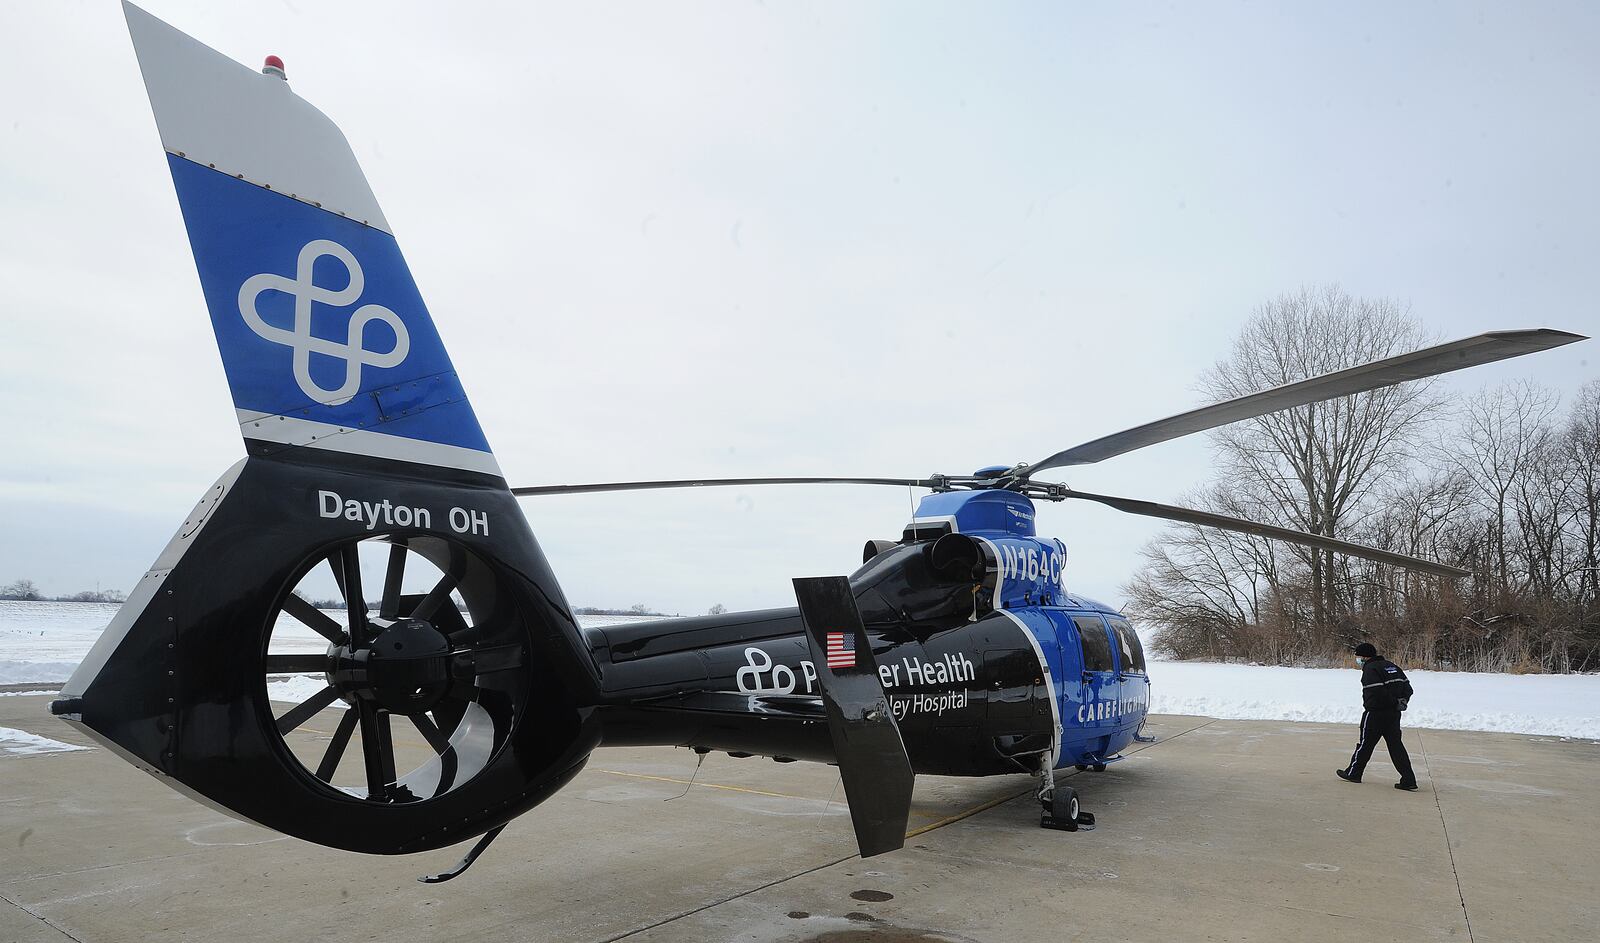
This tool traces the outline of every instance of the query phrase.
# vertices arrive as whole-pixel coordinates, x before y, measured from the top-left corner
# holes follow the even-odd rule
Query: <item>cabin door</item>
[[[1103,732],[1109,734],[1116,725],[1115,706],[1120,693],[1120,686],[1116,674],[1110,629],[1099,615],[1079,613],[1072,616],[1082,655],[1082,670],[1078,680],[1081,686],[1081,696],[1077,708],[1079,726],[1094,737]]]

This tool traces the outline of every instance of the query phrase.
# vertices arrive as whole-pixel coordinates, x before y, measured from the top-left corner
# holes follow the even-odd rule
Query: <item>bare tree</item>
[[[1489,593],[1497,605],[1503,606],[1523,588],[1514,584],[1513,558],[1520,535],[1514,532],[1517,493],[1540,454],[1547,450],[1548,424],[1556,408],[1552,393],[1530,382],[1516,382],[1482,390],[1467,401],[1461,412],[1459,428],[1446,452],[1471,485],[1473,498],[1488,517]]]
[[[1423,424],[1438,413],[1441,405],[1430,381],[1418,381],[1286,410],[1225,427],[1212,434],[1223,476],[1271,511],[1270,522],[1328,536],[1344,536],[1373,489],[1405,468]],[[1213,400],[1223,400],[1416,349],[1429,339],[1395,301],[1355,298],[1334,285],[1281,296],[1261,306],[1248,321],[1228,357],[1215,365],[1203,378],[1202,390]],[[1308,568],[1314,629],[1322,632],[1348,603],[1348,588],[1336,585],[1338,575],[1331,552],[1298,548],[1293,551]]]
[[[1377,457],[1354,446],[1363,442],[1355,413],[1302,417],[1299,425],[1263,425],[1249,434],[1220,437],[1224,474],[1218,483],[1189,498],[1194,505],[1237,516],[1314,529],[1315,522],[1335,525],[1339,537],[1468,568],[1474,581],[1443,580],[1358,558],[1316,554],[1249,538],[1175,524],[1144,550],[1146,566],[1126,588],[1130,608],[1156,628],[1155,649],[1170,656],[1317,664],[1336,657],[1343,643],[1364,637],[1409,664],[1449,669],[1508,671],[1585,671],[1600,667],[1600,380],[1583,387],[1563,416],[1551,391],[1526,383],[1483,389],[1453,412],[1453,422],[1427,453],[1406,459],[1414,435],[1403,428],[1390,434],[1391,452]],[[1377,424],[1390,417],[1415,426],[1432,414],[1416,401],[1404,410],[1365,416]],[[1341,468],[1367,469],[1367,477],[1340,479],[1330,473]],[[1346,453],[1369,458],[1365,464],[1339,460]]]
[[[1176,658],[1239,656],[1264,661],[1284,662],[1304,635],[1303,618],[1279,596],[1277,547],[1264,539],[1185,524],[1175,524],[1141,550],[1146,566],[1125,588],[1131,612],[1156,627],[1155,649]],[[1185,497],[1184,504],[1233,516],[1249,517],[1262,509],[1246,505],[1221,484]]]
[[[1561,448],[1573,470],[1569,492],[1572,512],[1571,520],[1577,552],[1570,576],[1576,577],[1576,596],[1588,611],[1600,606],[1600,380],[1593,380],[1582,387],[1574,401],[1568,421],[1561,434]]]
[[[1562,505],[1565,554],[1559,566],[1559,591],[1571,599],[1570,615],[1566,621],[1567,634],[1563,640],[1568,669],[1589,670],[1600,656],[1600,380],[1592,380],[1580,389],[1557,436],[1557,445],[1566,473],[1566,488]]]
[[[13,583],[0,588],[0,599],[27,601],[36,601],[43,598],[33,581],[28,579],[19,579]]]

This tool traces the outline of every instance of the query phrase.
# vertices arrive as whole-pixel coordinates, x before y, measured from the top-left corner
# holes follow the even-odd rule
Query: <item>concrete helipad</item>
[[[444,886],[419,885],[415,876],[453,864],[457,850],[395,860],[335,852],[244,825],[180,796],[101,749],[0,756],[0,942],[409,940],[514,941],[800,941],[1333,940],[1589,941],[1600,924],[1600,745],[1521,735],[1408,731],[1422,791],[1396,792],[1382,752],[1359,787],[1332,778],[1354,744],[1350,727],[1161,716],[1150,727],[1161,739],[1104,773],[1070,777],[1101,822],[1093,833],[1041,831],[1028,778],[919,780],[907,848],[869,861],[859,860],[833,768],[711,755],[696,774],[693,753],[664,749],[602,750],[570,788],[514,823],[469,874]],[[0,697],[0,725],[85,747],[89,743],[47,714],[48,697]],[[325,715],[304,736],[325,738],[333,723]]]

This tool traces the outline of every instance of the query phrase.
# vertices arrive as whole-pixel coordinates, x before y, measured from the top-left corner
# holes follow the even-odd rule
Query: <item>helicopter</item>
[[[463,861],[429,881],[460,875],[508,823],[565,786],[598,747],[656,745],[838,765],[861,855],[902,847],[916,774],[983,776],[1028,772],[1038,777],[1042,825],[1072,831],[1095,823],[1054,772],[1069,766],[1102,771],[1142,735],[1152,684],[1137,632],[1118,610],[1068,591],[1065,543],[1036,532],[1037,501],[1092,500],[1129,513],[1289,541],[1452,578],[1468,571],[1402,554],[1195,509],[1077,490],[1039,477],[1255,416],[1557,347],[1585,338],[1550,329],[1491,332],[1201,407],[1057,452],[1039,461],[922,478],[742,478],[509,487],[371,189],[339,127],[290,89],[281,59],[253,71],[126,2],[127,20],[171,173],[247,452],[200,499],[52,704],[52,712],[160,781],[235,816],[310,842],[361,853],[414,854],[478,838]],[[518,503],[542,495],[711,486],[811,483],[911,486],[928,489],[900,536],[867,541],[853,574],[794,579],[795,607],[618,625],[581,627]],[[324,572],[338,585],[342,609],[313,606],[307,587]],[[286,705],[268,687],[285,675],[313,679],[312,692]],[[296,734],[329,709],[339,716],[326,742]],[[363,552],[385,560],[379,580],[363,572]],[[403,735],[420,738],[421,754],[396,747]]]

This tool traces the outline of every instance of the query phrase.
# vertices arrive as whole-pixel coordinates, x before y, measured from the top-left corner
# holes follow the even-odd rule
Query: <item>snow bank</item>
[[[84,750],[89,748],[65,743],[12,728],[0,727],[0,757],[28,755]]]
[[[1405,716],[1406,726],[1520,733],[1581,738],[1600,738],[1600,675],[1523,675],[1416,671],[1407,672],[1416,693]],[[1357,724],[1361,713],[1359,669],[1311,669],[1188,662],[1151,662],[1149,667],[1152,689],[1152,712],[1197,715],[1228,719],[1259,719]]]
[[[32,661],[0,659],[0,685],[27,683],[61,683],[68,679],[77,666],[78,661]]]
[[[287,703],[299,703],[320,692],[327,684],[325,677],[309,675],[294,675],[266,684],[269,700]]]

